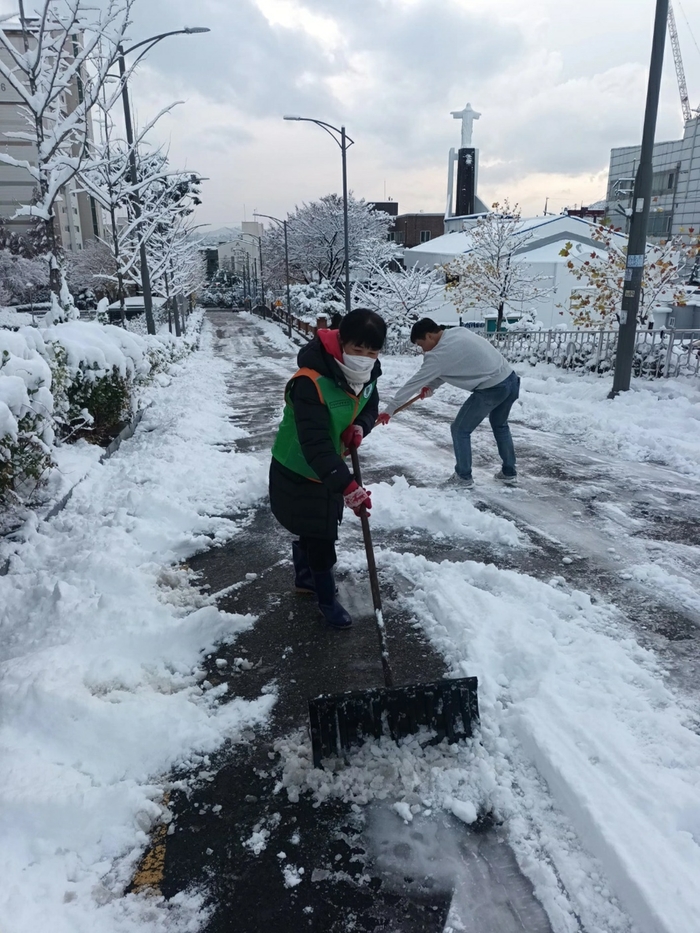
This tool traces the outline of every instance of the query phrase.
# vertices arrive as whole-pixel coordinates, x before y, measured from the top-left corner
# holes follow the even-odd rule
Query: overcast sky
[[[357,196],[381,201],[385,194],[398,201],[400,211],[444,211],[448,148],[459,145],[460,124],[449,115],[469,102],[483,115],[474,125],[474,143],[480,150],[479,194],[486,203],[507,197],[520,203],[525,214],[541,213],[547,196],[551,211],[604,197],[610,147],[640,142],[655,0],[337,0],[136,0],[132,40],[186,25],[209,26],[212,33],[169,38],[153,51],[132,82],[135,110],[142,123],[170,100],[186,101],[161,123],[154,139],[170,143],[171,162],[208,176],[197,221],[217,225],[251,219],[253,210],[281,216],[303,201],[340,189],[340,152],[328,136],[311,124],[282,122],[282,114],[294,113],[344,125],[356,142],[348,153],[349,185]],[[674,0],[692,107],[700,105],[700,54],[683,15],[700,43],[700,0]],[[682,136],[682,119],[671,49],[667,44],[657,140]],[[12,0],[1,0],[0,9],[16,8]]]

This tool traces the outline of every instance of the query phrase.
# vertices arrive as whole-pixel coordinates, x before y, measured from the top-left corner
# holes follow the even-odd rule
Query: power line
[[[700,54],[700,47],[697,42],[694,35],[687,16],[680,1],[681,0],[676,0],[676,1],[685,21],[692,40],[699,54]]]

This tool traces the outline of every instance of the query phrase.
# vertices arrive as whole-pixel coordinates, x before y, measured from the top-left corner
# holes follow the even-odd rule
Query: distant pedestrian
[[[508,420],[512,405],[519,397],[520,379],[499,351],[483,338],[462,327],[446,329],[429,318],[424,318],[413,325],[410,340],[424,351],[422,368],[398,390],[378,419],[378,423],[387,424],[396,409],[417,394],[426,399],[442,384],[447,383],[470,392],[470,396],[460,409],[451,427],[456,462],[453,483],[466,486],[473,486],[471,433],[488,416],[502,462],[502,468],[496,475],[496,479],[508,484],[517,482],[516,458]]]
[[[359,446],[376,423],[379,400],[376,384],[382,370],[377,356],[385,343],[386,324],[377,313],[359,308],[343,316],[339,330],[321,329],[311,341],[299,351],[297,359],[299,368],[286,385],[284,415],[273,447],[270,471],[270,502],[272,512],[282,526],[299,538],[292,543],[296,590],[300,592],[316,595],[321,612],[328,623],[340,629],[351,625],[352,619],[336,597],[333,569],[337,560],[335,545],[344,504],[359,516],[362,507],[371,508],[370,493],[355,481],[342,455]]]

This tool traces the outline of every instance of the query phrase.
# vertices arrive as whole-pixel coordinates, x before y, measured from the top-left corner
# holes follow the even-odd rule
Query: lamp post
[[[151,37],[136,44],[124,51],[122,44],[118,45],[119,59],[119,70],[127,143],[129,148],[130,178],[134,191],[131,201],[136,219],[140,219],[142,212],[141,199],[137,190],[138,182],[138,173],[126,71],[125,56],[146,45],[132,67],[156,44],[165,38],[174,35],[201,33],[210,32],[208,27],[187,27],[183,29],[167,32]],[[156,330],[153,315],[151,286],[145,242],[141,238],[140,249],[141,276],[145,315],[148,333],[155,334]]]
[[[350,311],[351,306],[350,301],[349,252],[348,192],[347,179],[347,149],[355,143],[346,133],[344,125],[339,128],[320,120],[293,115],[286,115],[282,118],[289,121],[312,122],[319,126],[327,132],[341,149],[343,197],[345,276],[345,303],[346,313]]]
[[[284,236],[285,267],[286,289],[287,317],[287,329],[288,335],[290,338],[292,334],[291,315],[290,284],[289,268],[288,245],[288,223],[286,219],[282,220],[271,215],[261,214],[256,212],[253,216],[267,218],[283,226]]]

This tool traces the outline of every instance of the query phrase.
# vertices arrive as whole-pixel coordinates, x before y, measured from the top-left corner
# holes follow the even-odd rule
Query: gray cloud
[[[284,112],[304,112],[333,121],[345,121],[361,135],[369,134],[391,142],[407,158],[427,158],[434,145],[432,120],[443,121],[445,139],[456,134],[445,111],[445,96],[456,86],[454,107],[462,107],[467,89],[474,97],[491,75],[523,51],[523,39],[513,26],[499,24],[495,19],[471,13],[448,0],[424,0],[400,11],[395,5],[369,0],[332,4],[310,1],[303,5],[335,20],[343,40],[342,49],[330,52],[300,29],[270,25],[251,0],[238,0],[234,6],[215,0],[206,0],[197,7],[196,24],[213,26],[212,34],[170,40],[151,54],[150,63],[161,71],[186,78],[196,88],[218,102],[229,101],[244,112],[257,116],[278,115]],[[135,26],[140,34],[193,21],[186,0],[149,0],[148,7],[137,5]],[[352,58],[365,55],[376,78],[371,98],[362,100],[359,105],[338,101],[329,88],[329,79],[354,78]]]

